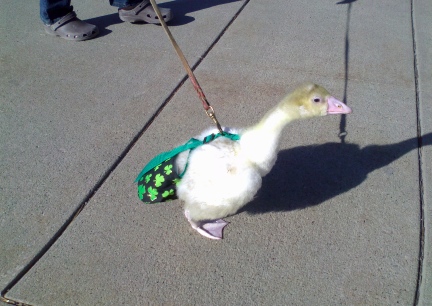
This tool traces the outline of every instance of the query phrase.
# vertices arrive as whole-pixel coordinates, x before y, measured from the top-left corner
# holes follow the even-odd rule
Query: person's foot
[[[131,22],[145,22],[155,24],[160,24],[160,21],[149,0],[144,0],[139,4],[134,7],[126,7],[119,10],[119,16],[122,21]],[[159,8],[164,21],[166,22],[170,21],[173,17],[172,10],[164,8]]]
[[[46,33],[66,39],[66,40],[79,41],[87,40],[96,37],[99,33],[98,28],[94,25],[85,22],[81,20],[77,17],[75,12],[70,12],[58,21],[51,25],[45,25],[45,29]]]

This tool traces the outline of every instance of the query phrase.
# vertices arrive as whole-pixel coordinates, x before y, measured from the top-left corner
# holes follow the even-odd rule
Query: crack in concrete
[[[415,99],[416,109],[417,125],[418,153],[419,188],[420,216],[419,250],[418,269],[418,274],[414,301],[414,305],[418,305],[420,301],[420,294],[422,289],[423,271],[424,250],[425,232],[425,225],[424,218],[425,214],[424,199],[423,173],[422,142],[421,113],[420,107],[419,88],[419,81],[417,53],[415,26],[414,23],[414,0],[410,0],[411,8],[411,23],[412,29],[413,51],[414,84],[415,86]]]

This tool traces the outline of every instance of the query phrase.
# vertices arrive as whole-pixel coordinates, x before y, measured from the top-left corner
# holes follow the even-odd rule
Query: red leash
[[[156,0],[149,0],[152,6],[158,17],[161,24],[169,38],[186,71],[193,86],[198,94],[199,99],[200,99],[205,110],[207,115],[211,118],[216,125],[220,133],[224,133],[216,117],[214,110],[208,101],[192,70],[189,65],[183,53],[178,45],[175,40],[167,26],[155,1]]]

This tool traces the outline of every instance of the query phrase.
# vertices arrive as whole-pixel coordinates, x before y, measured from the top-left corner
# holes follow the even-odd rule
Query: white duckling
[[[298,88],[283,99],[280,103],[267,113],[259,123],[243,130],[223,129],[227,132],[240,134],[240,140],[234,141],[225,137],[220,137],[191,151],[190,157],[186,151],[178,155],[176,162],[177,169],[183,169],[188,161],[187,169],[176,189],[178,198],[185,202],[185,215],[194,229],[204,236],[213,239],[222,239],[222,232],[227,223],[222,218],[234,214],[242,207],[251,201],[261,186],[263,176],[269,172],[275,163],[277,157],[279,138],[284,127],[292,121],[331,114],[346,114],[351,113],[351,109],[343,103],[332,96],[321,86],[313,84],[307,84]],[[207,131],[197,138],[202,139],[215,131]]]

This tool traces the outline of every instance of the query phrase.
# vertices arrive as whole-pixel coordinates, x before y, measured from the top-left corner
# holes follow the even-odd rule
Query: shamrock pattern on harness
[[[175,158],[169,158],[160,164],[156,166],[140,178],[138,182],[138,196],[140,200],[147,204],[163,202],[170,200],[177,199],[177,196],[175,191],[175,187],[181,180],[178,174],[174,170],[173,172]]]
[[[152,201],[156,200],[158,193],[159,192],[155,189],[151,187],[149,187],[148,190],[148,195],[151,201]]]
[[[172,170],[171,170],[173,166],[172,165],[168,165],[164,167],[164,171],[166,175],[170,175],[172,172]]]
[[[154,181],[155,183],[155,187],[159,187],[163,185],[162,184],[165,180],[164,176],[160,174],[157,174]]]
[[[171,190],[166,190],[162,195],[163,198],[167,198],[169,196],[173,196],[175,192],[173,189],[169,189]]]
[[[148,174],[145,178],[146,183],[148,183],[150,180],[152,176],[152,174]]]

